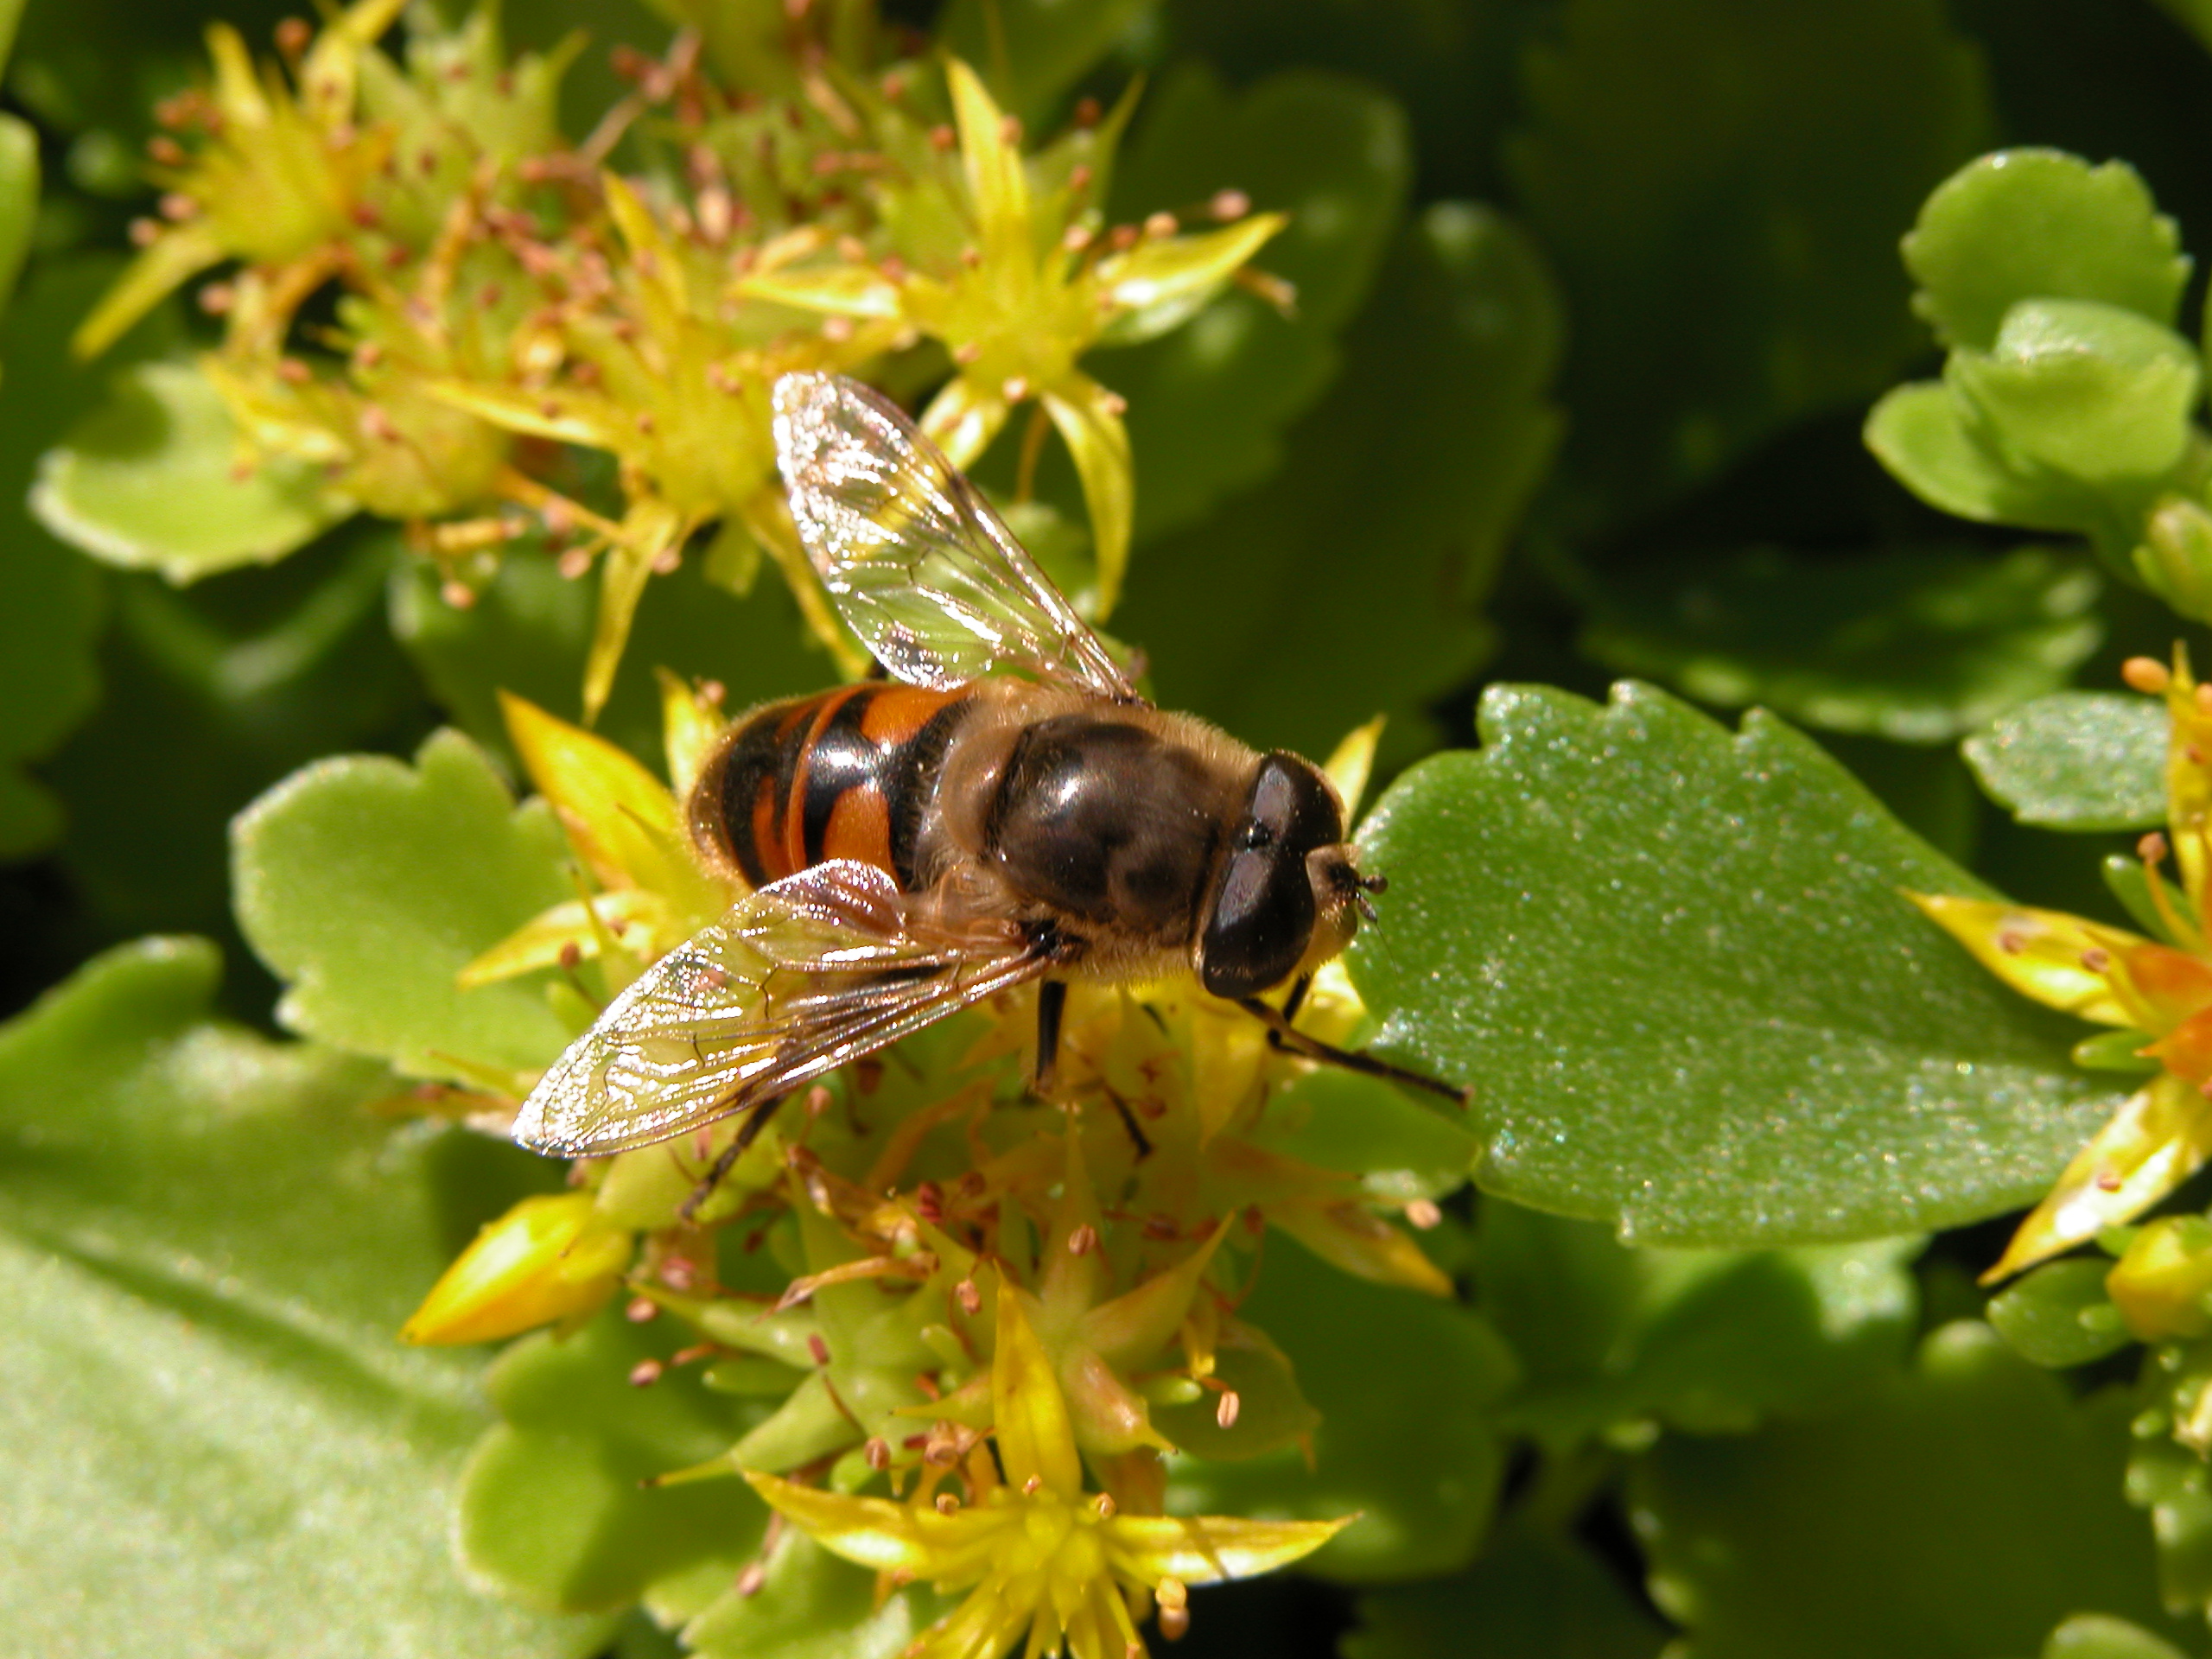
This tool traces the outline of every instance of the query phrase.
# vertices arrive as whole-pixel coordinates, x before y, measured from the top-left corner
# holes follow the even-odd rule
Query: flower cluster
[[[912,390],[946,376],[924,423],[964,467],[1027,402],[1038,411],[1023,444],[1024,488],[1048,429],[1065,442],[1089,506],[1096,580],[1084,599],[1102,616],[1117,593],[1133,524],[1134,479],[1121,398],[1079,365],[1091,348],[1144,340],[1176,326],[1231,281],[1283,222],[1227,192],[1204,208],[1220,227],[1183,236],[1171,214],[1109,227],[1103,204],[1128,109],[1079,111],[1073,129],[1033,154],[969,67],[911,62],[864,75],[875,47],[832,29],[755,86],[718,82],[704,60],[746,59],[684,33],[664,60],[622,59],[636,89],[581,146],[561,138],[556,95],[575,46],[509,62],[489,10],[448,29],[430,6],[412,7],[404,66],[377,48],[404,0],[359,0],[318,34],[289,24],[278,39],[291,71],[257,70],[235,30],[212,28],[213,86],[169,102],[154,151],[164,219],[143,224],[141,256],[78,333],[79,353],[97,353],[170,290],[227,261],[237,273],[200,291],[226,334],[203,366],[235,418],[245,458],[300,458],[326,469],[336,493],[366,512],[409,523],[416,546],[443,565],[448,599],[468,604],[512,541],[537,524],[567,575],[601,568],[599,620],[584,677],[587,714],[604,702],[644,587],[697,546],[710,576],[743,593],[766,556],[790,582],[813,632],[849,673],[864,665],[807,568],[775,480],[767,391],[783,372],[835,368]],[[666,163],[623,176],[608,163],[632,127]],[[334,324],[308,326],[302,308],[333,289]]]
[[[2212,687],[2195,681],[2186,655],[2177,648],[2171,670],[2149,658],[2132,658],[2124,671],[2131,687],[2164,700],[2171,726],[2165,772],[2168,830],[2143,837],[2139,862],[2114,885],[2147,932],[2140,934],[2076,916],[1971,898],[1913,895],[1916,903],[2008,986],[2037,1001],[2113,1030],[2076,1046],[2075,1058],[2083,1065],[2145,1076],[2146,1079],[2066,1168],[2051,1192],[2026,1219],[1987,1278],[2007,1277],[2128,1222],[2166,1196],[2212,1157]]]
[[[912,1581],[970,1593],[913,1651],[976,1659],[1026,1637],[1033,1655],[1065,1643],[1085,1659],[1137,1651],[1137,1625],[1154,1612],[1171,1635],[1186,1616],[1186,1586],[1262,1571],[1318,1548],[1343,1524],[1166,1516],[1167,1457],[1246,1458],[1306,1441],[1318,1422],[1287,1357],[1239,1314],[1274,1230],[1348,1273],[1436,1295],[1453,1287],[1357,1179],[1288,1154],[1270,1106],[1306,1064],[1270,1048],[1261,1024],[1182,985],[1071,987],[1059,1081],[1048,1105],[1029,1092],[1034,991],[953,1019],[789,1103],[702,1203],[697,1191],[736,1124],[580,1166],[570,1193],[527,1200],[486,1229],[431,1294],[405,1332],[416,1342],[479,1341],[553,1322],[573,1328],[624,1295],[632,1317],[683,1321],[689,1359],[768,1365],[779,1403],[711,1465],[672,1475],[742,1475],[774,1510],[833,1553],[880,1571],[887,1592]],[[681,847],[675,797],[626,753],[591,734],[511,697],[509,730],[533,780],[565,827],[586,888],[468,966],[472,984],[557,964],[611,994],[731,898]],[[680,791],[695,774],[717,713],[696,691],[664,684],[670,772]],[[1301,1018],[1320,1034],[1348,1039],[1362,1012],[1341,974],[1324,974]],[[1376,733],[1351,739],[1332,765],[1349,798],[1357,797]],[[1398,1200],[1417,1222],[1433,1206]]]

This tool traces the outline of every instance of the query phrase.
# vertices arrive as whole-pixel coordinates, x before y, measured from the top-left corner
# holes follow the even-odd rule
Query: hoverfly
[[[687,820],[698,854],[752,889],[724,917],[645,971],[546,1073],[521,1107],[513,1135],[535,1150],[570,1156],[604,1154],[663,1141],[741,1112],[753,1114],[707,1180],[709,1186],[766,1122],[775,1103],[798,1086],[1001,991],[1039,981],[1037,1086],[1050,1090],[1068,980],[1139,981],[1183,972],[1264,1020],[1288,1050],[1464,1098],[1446,1084],[1308,1038],[1291,1023],[1312,971],[1346,946],[1382,879],[1357,872],[1338,794],[1317,767],[1288,752],[1255,753],[1195,717],[1152,707],[979,493],[893,404],[849,378],[795,372],[775,384],[773,435],[795,523],[842,616],[890,677],[754,709],[729,726],[690,792]],[[1259,994],[1291,985],[1281,1009]]]

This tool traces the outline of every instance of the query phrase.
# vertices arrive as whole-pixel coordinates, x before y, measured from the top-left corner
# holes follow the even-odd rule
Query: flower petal
[[[650,935],[663,932],[669,910],[660,894],[636,887],[594,894],[588,908],[583,899],[571,900],[549,908],[467,964],[456,976],[456,983],[466,990],[560,964],[572,947],[580,961],[600,956],[601,931],[620,934],[635,926]],[[658,954],[650,949],[641,951],[641,957]]]
[[[923,412],[918,423],[924,433],[940,448],[956,467],[964,471],[971,467],[1004,426],[1010,407],[1000,391],[984,386],[965,375],[957,375],[943,387]]]
[[[900,288],[873,267],[858,264],[825,266],[789,266],[751,275],[735,286],[734,291],[742,297],[834,315],[896,319],[903,315]]]
[[[1967,948],[1981,964],[2016,992],[2079,1017],[2120,1027],[2139,1023],[2117,995],[2107,970],[2088,964],[2120,954],[2155,946],[2141,937],[2068,914],[1985,900],[1906,893],[1905,896]]]
[[[1301,1198],[1262,1206],[1265,1218],[1338,1269],[1376,1283],[1395,1285],[1444,1298],[1454,1294],[1452,1280],[1433,1264],[1408,1234],[1370,1211],[1358,1198]]]
[[[1126,565],[1134,519],[1134,474],[1128,433],[1121,417],[1122,398],[1088,377],[1075,372],[1040,392],[1045,407],[1068,448],[1081,482],[1092,528],[1097,578],[1096,617],[1107,617],[1116,601]]]
[[[2002,1280],[2095,1236],[2106,1228],[2127,1222],[2171,1192],[2212,1156],[2212,1102],[2183,1079],[2167,1073],[2127,1099],[2097,1135],[2071,1160],[2051,1191],[2018,1230],[1999,1262],[1981,1277],[1985,1284]]]
[[[985,260],[994,263],[1010,257],[1028,260],[1029,197],[1027,174],[1018,144],[1010,135],[1006,118],[973,70],[957,57],[947,64],[947,75],[965,174],[982,240]]]
[[[1173,1338],[1185,1319],[1211,1258],[1231,1229],[1229,1224],[1218,1224],[1202,1245],[1173,1267],[1154,1275],[1121,1296],[1088,1311],[1078,1327],[1080,1341],[1096,1351],[1110,1365],[1124,1369],[1144,1363]]]
[[[1255,214],[1218,230],[1198,235],[1147,240],[1126,254],[1109,256],[1098,264],[1097,277],[1118,314],[1100,336],[1101,344],[1128,345],[1151,340],[1179,326],[1212,298],[1236,271],[1289,222],[1286,214]]]
[[[227,251],[212,225],[196,219],[163,231],[139,253],[122,276],[80,323],[70,339],[71,352],[81,360],[98,357],[178,286],[227,257]]]
[[[1149,1587],[1166,1577],[1185,1583],[1210,1583],[1251,1577],[1289,1564],[1314,1551],[1360,1516],[1357,1514],[1326,1522],[1281,1522],[1230,1517],[1138,1516],[1123,1514],[1102,1523],[1115,1569],[1120,1575]]]
[[[594,1194],[575,1192],[526,1198],[486,1227],[448,1268],[399,1333],[404,1341],[427,1344],[455,1344],[492,1341],[595,1309],[611,1297],[635,1249],[629,1231],[610,1228],[595,1217]]]
[[[531,782],[553,808],[577,852],[600,882],[609,888],[641,888],[664,895],[679,894],[696,875],[683,846],[677,804],[669,790],[628,753],[604,739],[556,717],[518,696],[502,690],[499,696],[507,730]]]
[[[1354,823],[1370,775],[1375,753],[1388,717],[1381,714],[1345,734],[1321,768],[1341,798],[1347,827]]]
[[[1032,1325],[1019,1292],[1002,1275],[997,1297],[995,1347],[991,1372],[995,1438],[1008,1484],[1020,1491],[1033,1477],[1066,1502],[1077,1501],[1082,1489],[1081,1466],[1065,1398],[1051,1362]]]
[[[837,1556],[857,1564],[917,1579],[931,1578],[936,1553],[918,1524],[920,1516],[909,1505],[881,1498],[845,1495],[803,1485],[773,1476],[747,1470],[744,1478],[767,1503]]]

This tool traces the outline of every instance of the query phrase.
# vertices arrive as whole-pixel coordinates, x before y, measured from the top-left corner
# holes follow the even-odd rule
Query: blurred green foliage
[[[1197,1597],[1189,1652],[1649,1659],[1650,1655],[2142,1659],[2202,1653],[2212,1592],[2212,1351],[2133,1339],[2100,1254],[2046,1265],[1987,1300],[1968,1284],[2001,1245],[1980,1224],[2035,1199],[2149,1062],[2005,992],[1897,893],[1993,894],[2164,928],[2143,865],[2092,839],[2165,823],[2166,715],[2118,684],[2123,658],[2209,647],[2212,537],[2198,249],[2212,242],[2212,9],[2190,0],[951,0],[941,9],[752,0],[557,0],[505,9],[510,54],[588,36],[545,105],[613,171],[699,207],[701,126],[644,66],[697,60],[734,99],[712,142],[757,162],[760,216],[874,235],[823,132],[752,104],[810,87],[798,34],[830,54],[823,95],[865,108],[883,64],[947,48],[974,65],[1033,153],[1137,87],[1097,227],[1284,213],[1255,269],[1160,334],[1084,360],[1126,410],[1135,528],[1114,638],[1141,651],[1158,700],[1314,757],[1387,715],[1361,854],[1392,880],[1350,964],[1386,1052],[1475,1086],[1465,1119],[1334,1073],[1295,1084],[1258,1147],[1351,1178],[1365,1203],[1403,1211],[1442,1298],[1356,1278],[1272,1232],[1219,1370],[1248,1402],[1240,1440],[1206,1395],[1154,1402],[1177,1442],[1170,1510],[1361,1521],[1281,1580]],[[671,1319],[529,1336],[493,1360],[397,1347],[391,1335],[454,1249],[559,1169],[433,1115],[444,1089],[527,1081],[576,1024],[579,989],[550,969],[464,995],[455,970],[576,887],[554,812],[524,803],[499,690],[573,718],[605,604],[550,519],[478,498],[405,524],[337,490],[338,463],[262,453],[200,364],[242,324],[197,287],[164,297],[89,365],[67,341],[164,215],[157,105],[208,79],[205,25],[227,21],[264,57],[290,7],[261,0],[39,0],[0,10],[0,724],[1,1243],[16,1289],[0,1398],[16,1477],[0,1499],[0,1651],[118,1655],[892,1656],[951,1602],[876,1588],[728,1478],[643,1488],[765,1425],[856,1482],[849,1410],[755,1353],[632,1388],[632,1367],[671,1359]],[[705,526],[643,590],[596,730],[658,770],[664,669],[745,706],[830,684],[839,665],[755,546]],[[1020,410],[975,470],[1072,589],[1096,572],[1083,481]],[[637,479],[608,449],[473,433],[589,512],[620,516]],[[276,345],[341,379],[328,289],[301,299]],[[960,365],[927,340],[883,356],[878,378],[917,407]],[[456,38],[467,5],[417,0],[386,41]],[[772,1295],[791,1269],[767,1245],[725,1276]],[[520,328],[512,294],[469,265],[473,309]],[[950,106],[929,87],[908,110],[918,155]]]

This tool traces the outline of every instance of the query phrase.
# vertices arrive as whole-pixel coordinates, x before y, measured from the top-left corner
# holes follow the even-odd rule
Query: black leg
[[[1294,982],[1281,1011],[1283,1029],[1279,1029],[1271,1024],[1268,1032],[1269,1046],[1279,1051],[1286,1050],[1289,1046],[1284,1033],[1294,1021],[1313,982],[1312,974],[1303,974]]]
[[[1440,1096],[1464,1108],[1472,1097],[1472,1089],[1459,1089],[1427,1075],[1389,1064],[1361,1052],[1340,1049],[1295,1030],[1280,1011],[1256,998],[1237,998],[1237,1005],[1262,1021],[1282,1046],[1306,1058],[1367,1075],[1376,1076],[1416,1087]]]
[[[697,1211],[766,1126],[786,1095],[776,1095],[753,1104],[730,1144],[723,1149],[702,1180],[678,1208],[678,1219],[688,1225]]]
[[[1049,1097],[1056,1083],[1058,1053],[1067,988],[1065,980],[1046,979],[1040,982],[1039,991],[1037,1052],[1033,1088],[1039,1096]]]

